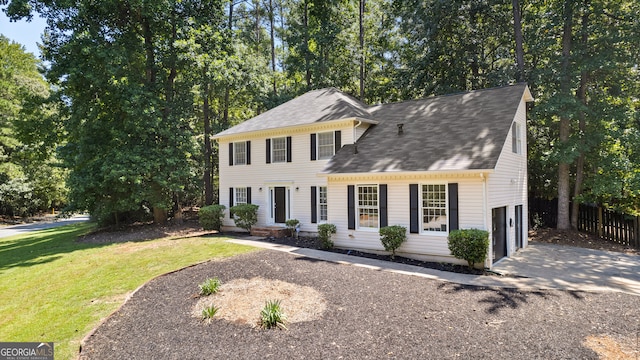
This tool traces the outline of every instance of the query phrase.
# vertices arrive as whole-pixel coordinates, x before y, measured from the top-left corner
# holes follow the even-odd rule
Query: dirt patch
[[[286,316],[287,323],[294,323],[320,319],[326,308],[326,301],[321,293],[312,288],[278,280],[272,280],[259,277],[248,279],[236,279],[222,285],[218,293],[210,296],[201,298],[195,305],[192,312],[192,317],[201,318],[203,309],[213,304],[220,309],[215,315],[215,319],[220,318],[234,323],[254,326],[258,325],[260,312],[265,305],[266,301],[280,300],[283,312]]]
[[[89,234],[79,237],[77,242],[98,244],[103,243],[115,243],[126,242],[145,241],[168,237],[193,237],[214,234],[217,232],[204,230],[198,225],[197,221],[189,220],[180,224],[158,225],[151,223],[138,223],[116,228],[112,227],[100,229]]]
[[[529,241],[536,242],[570,246],[586,248],[604,251],[609,251],[620,252],[630,254],[636,254],[640,255],[640,250],[631,248],[627,246],[617,243],[599,238],[598,236],[571,230],[560,230],[549,228],[543,228],[541,229],[529,231]]]
[[[640,356],[640,350],[637,343],[638,339],[625,338],[619,341],[608,335],[598,335],[600,336],[590,335],[586,339],[583,344],[598,354],[600,359],[616,359],[623,360],[627,359],[631,360],[636,359]]]

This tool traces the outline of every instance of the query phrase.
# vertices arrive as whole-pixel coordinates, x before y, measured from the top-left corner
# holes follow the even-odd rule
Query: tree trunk
[[[304,54],[306,77],[307,90],[311,89],[311,78],[310,59],[309,40],[308,17],[308,4],[306,0],[304,2],[303,15],[304,37]]]
[[[359,13],[359,33],[360,55],[360,76],[359,80],[360,84],[360,100],[364,102],[364,98],[365,68],[365,59],[364,36],[364,20],[365,4],[365,0],[360,0]]]
[[[277,89],[276,70],[275,57],[276,59],[275,47],[275,43],[274,20],[274,11],[273,0],[269,0],[269,12],[270,30],[271,60],[272,76],[273,96],[277,98]]]
[[[517,70],[516,79],[519,83],[525,81],[524,66],[524,61],[523,38],[521,20],[521,11],[520,7],[519,0],[512,0],[513,13],[514,23],[514,38],[515,36]]]
[[[560,82],[561,95],[567,98],[571,97],[570,86],[571,77],[570,74],[570,59],[572,40],[572,16],[573,18],[572,0],[565,0],[563,13],[564,21],[562,41],[562,70]],[[558,171],[558,212],[557,229],[566,230],[570,228],[569,210],[570,196],[570,164],[566,159],[566,153],[559,162]],[[567,109],[561,109],[559,133],[559,138],[561,151],[567,151],[565,148],[569,140],[570,132],[570,118],[567,114]]]
[[[584,175],[585,152],[587,151],[584,137],[586,133],[586,115],[584,109],[579,110],[579,126],[580,138],[578,151],[580,152],[576,163],[576,176],[575,180],[571,218],[571,225],[573,229],[577,230],[578,226],[579,204],[577,197],[581,194]],[[589,11],[589,1],[585,0],[585,5],[584,12],[581,19],[582,22],[581,39],[580,43],[585,57],[589,56],[587,52],[588,40],[588,23],[590,14]],[[577,97],[581,104],[586,108],[588,104],[586,93],[589,78],[589,74],[584,68],[581,72],[580,85],[577,91]]]
[[[154,223],[162,225],[167,223],[167,210],[159,207],[153,207],[153,209]]]
[[[212,149],[210,137],[211,135],[211,128],[209,112],[209,81],[207,75],[203,74],[204,81],[203,98],[203,110],[204,132],[204,146],[205,154],[204,152],[205,159],[203,179],[203,183],[205,192],[205,205],[211,205],[213,202],[213,190],[211,173],[212,163]]]

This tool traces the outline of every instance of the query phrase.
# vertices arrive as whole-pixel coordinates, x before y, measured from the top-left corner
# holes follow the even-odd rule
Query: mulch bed
[[[530,291],[464,286],[404,275],[315,260],[293,254],[274,251],[259,251],[222,260],[208,262],[157,278],[143,287],[119,310],[111,316],[85,341],[80,359],[261,359],[265,358],[318,359],[512,358],[517,359],[543,358],[548,359],[570,358],[597,359],[599,355],[586,345],[588,339],[607,339],[619,354],[624,349],[632,360],[639,352],[637,338],[640,334],[640,310],[638,297],[620,293],[591,293],[548,290]],[[234,279],[259,277],[313,287],[326,298],[327,308],[319,320],[290,324],[287,330],[264,330],[215,318],[209,325],[189,315],[198,299],[193,297],[203,279],[216,276],[226,283]]]

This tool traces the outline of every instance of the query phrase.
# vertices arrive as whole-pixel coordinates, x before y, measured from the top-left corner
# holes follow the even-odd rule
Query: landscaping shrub
[[[329,249],[333,248],[334,244],[332,240],[331,241],[332,234],[336,234],[337,230],[336,226],[332,224],[321,224],[317,226],[318,230],[318,239],[320,240],[322,248]]]
[[[273,300],[271,301],[267,301],[265,307],[261,310],[261,314],[260,325],[262,328],[269,329],[273,327],[278,327],[286,329],[285,323],[286,321],[286,317],[282,310],[281,304],[280,300]]]
[[[225,206],[216,204],[203,207],[200,209],[198,214],[200,227],[201,225],[204,230],[215,230],[220,231],[222,226],[224,214]]]
[[[454,230],[449,233],[448,240],[448,247],[452,255],[457,258],[467,260],[469,268],[473,268],[476,263],[483,263],[486,258],[489,246],[489,234],[486,230],[472,229],[463,229],[459,230]]]
[[[216,277],[217,278],[209,278],[199,285],[200,291],[200,295],[207,296],[216,293],[221,285],[221,283],[220,279]]]
[[[394,225],[381,228],[379,231],[381,237],[380,239],[386,251],[392,251],[391,259],[395,259],[395,252],[407,238],[406,233],[406,227],[398,225]]]
[[[259,206],[254,204],[241,204],[233,206],[229,209],[233,215],[234,222],[236,226],[241,228],[250,232],[252,226],[256,224],[258,219],[257,217],[257,213]]]
[[[290,220],[286,220],[285,224],[290,233],[290,237],[297,236],[297,232],[295,231],[296,227],[300,224],[299,220],[295,219],[288,219]]]

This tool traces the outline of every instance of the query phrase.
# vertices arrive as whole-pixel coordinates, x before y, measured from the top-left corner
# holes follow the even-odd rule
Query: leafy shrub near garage
[[[234,222],[236,226],[241,228],[249,232],[251,231],[252,226],[256,224],[258,219],[257,213],[259,206],[254,204],[241,204],[233,206],[229,209],[233,215]]]
[[[391,259],[395,259],[395,252],[402,244],[407,239],[406,232],[406,227],[397,225],[383,227],[379,231],[380,239],[386,251],[392,251]]]
[[[469,268],[473,268],[477,263],[483,263],[486,258],[489,246],[489,234],[486,230],[472,229],[451,230],[448,237],[448,247],[452,255],[456,258],[466,260],[468,263]]]
[[[204,230],[215,230],[220,231],[222,226],[224,215],[224,210],[227,208],[223,205],[214,204],[216,205],[211,205],[200,208],[198,214],[200,227],[201,225]]]
[[[334,244],[331,238],[333,233],[334,235],[337,231],[336,225],[325,223],[327,224],[322,224],[318,225],[318,238],[320,241],[322,248],[329,249],[333,248]]]

